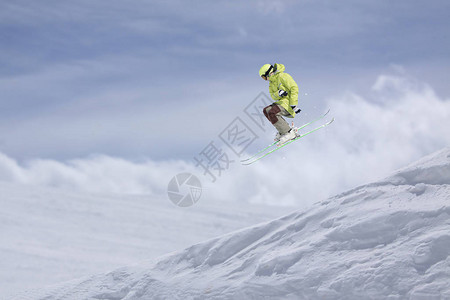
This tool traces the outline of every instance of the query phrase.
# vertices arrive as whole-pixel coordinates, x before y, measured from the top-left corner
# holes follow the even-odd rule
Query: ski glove
[[[302,110],[296,106],[291,106],[292,110],[297,114]]]
[[[280,89],[278,92],[278,93],[280,97],[284,97],[288,95],[289,94],[285,91]]]

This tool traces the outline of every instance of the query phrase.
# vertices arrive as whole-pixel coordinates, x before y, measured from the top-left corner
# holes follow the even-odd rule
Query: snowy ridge
[[[359,187],[316,204],[306,211],[292,213],[282,218],[234,232],[196,245],[153,261],[145,262],[138,266],[129,266],[115,271],[61,284],[44,290],[26,292],[14,299],[450,299],[450,148],[446,148],[399,171],[385,180]]]
[[[450,184],[450,151],[446,148],[434,154],[425,157],[413,164],[397,172],[391,179],[391,183],[402,184],[429,184],[433,185],[446,184]]]
[[[63,189],[47,188],[0,182],[0,263],[0,299],[9,299],[8,296],[19,292],[110,270],[151,258],[155,258],[170,252],[183,249],[193,244],[260,222],[284,215],[288,212],[288,208],[258,206],[241,203],[232,206],[226,203],[211,200],[201,201],[193,207],[183,209],[175,206],[165,197],[148,195],[96,194],[77,192]]]

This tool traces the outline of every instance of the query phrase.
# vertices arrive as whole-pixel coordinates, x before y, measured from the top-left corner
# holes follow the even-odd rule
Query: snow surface
[[[18,295],[13,299],[417,299],[450,299],[450,148],[446,148],[411,165],[380,181],[361,186],[316,204],[307,210],[295,212],[278,219],[236,231],[192,246],[184,250],[132,266],[125,267],[106,273],[80,279],[39,290],[32,290]]]
[[[105,195],[81,193],[59,189],[44,188],[0,182],[0,290],[0,299],[8,299],[8,295],[31,289],[109,270],[159,256],[243,227],[282,216],[288,212],[288,208],[249,205],[244,203],[236,203],[232,205],[219,203],[204,197],[194,207],[182,208],[173,205],[167,197],[117,195]]]

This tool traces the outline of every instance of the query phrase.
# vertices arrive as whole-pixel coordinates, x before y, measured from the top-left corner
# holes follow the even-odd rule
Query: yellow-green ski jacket
[[[284,73],[285,67],[283,64],[274,64],[274,68],[276,68],[276,72],[272,76],[268,77],[270,82],[269,87],[269,91],[271,95],[272,99],[276,101],[275,103],[282,106],[284,108],[290,113],[290,117],[294,117],[296,113],[292,110],[291,106],[298,106],[298,86],[290,74]],[[280,97],[278,93],[280,89],[285,91],[289,94],[284,97]]]

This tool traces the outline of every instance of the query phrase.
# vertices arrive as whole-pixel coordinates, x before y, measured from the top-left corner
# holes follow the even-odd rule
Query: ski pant
[[[273,125],[278,131],[281,135],[285,134],[290,130],[290,126],[282,116],[288,116],[290,115],[288,111],[280,105],[275,104],[271,104],[263,109],[263,112],[266,117]]]

